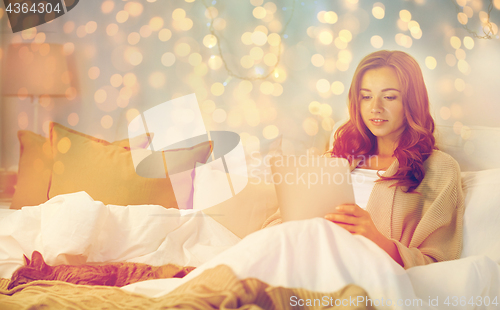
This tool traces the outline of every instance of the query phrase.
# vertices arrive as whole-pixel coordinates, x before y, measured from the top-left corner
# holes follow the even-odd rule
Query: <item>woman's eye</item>
[[[385,98],[388,100],[395,100],[396,98],[396,96],[386,96]]]
[[[371,99],[371,96],[362,96],[362,99],[365,100]]]

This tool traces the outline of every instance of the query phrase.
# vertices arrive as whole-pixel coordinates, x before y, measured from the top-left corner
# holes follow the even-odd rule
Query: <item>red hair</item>
[[[392,186],[407,186],[406,192],[414,192],[424,177],[425,173],[423,163],[437,147],[435,146],[434,129],[434,122],[429,110],[429,99],[421,70],[415,59],[402,51],[392,51],[382,50],[370,54],[363,58],[356,69],[349,91],[349,121],[338,129],[335,134],[335,140],[333,144],[332,156],[347,158],[350,162],[357,157],[365,158],[370,155],[375,155],[377,151],[377,139],[365,125],[361,116],[360,110],[361,94],[360,96],[361,81],[366,71],[387,66],[395,70],[400,84],[405,118],[406,127],[399,140],[398,145],[394,152],[394,156],[398,159],[399,165],[398,171],[392,176],[388,177],[381,176],[381,180],[394,180],[398,181]]]

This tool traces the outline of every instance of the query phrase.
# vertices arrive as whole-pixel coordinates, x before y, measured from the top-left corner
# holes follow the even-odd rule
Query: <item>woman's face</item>
[[[367,70],[362,77],[360,94],[361,98],[360,111],[364,123],[371,132],[376,136],[378,141],[382,139],[388,141],[397,142],[405,127],[405,121],[404,110],[402,100],[401,87],[396,72],[389,66]]]

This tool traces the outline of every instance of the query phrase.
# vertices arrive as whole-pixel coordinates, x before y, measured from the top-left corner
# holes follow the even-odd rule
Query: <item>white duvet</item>
[[[500,266],[486,256],[474,256],[452,261],[411,268],[406,271],[397,264],[382,250],[366,238],[352,235],[335,224],[319,218],[305,221],[290,222],[253,233],[241,241],[225,228],[201,212],[191,211],[168,210],[157,206],[105,206],[99,202],[94,202],[86,193],[75,193],[56,197],[42,205],[13,212],[0,221],[0,277],[9,277],[22,262],[22,254],[38,250],[43,254],[49,264],[67,263],[77,259],[85,259],[89,262],[122,261],[144,262],[155,265],[167,263],[174,263],[199,267],[183,279],[152,280],[130,285],[123,289],[155,296],[163,295],[207,269],[220,264],[229,265],[239,278],[255,277],[273,286],[300,287],[319,292],[334,292],[351,282],[365,288],[372,301],[349,301],[350,304],[371,302],[379,309],[500,309]],[[307,300],[290,299],[291,306],[307,304]]]
[[[28,207],[12,212],[0,221],[0,277],[10,277],[15,270],[22,265],[24,252],[29,258],[34,250],[40,251],[49,265],[73,263],[129,261],[160,265],[168,263],[191,266],[198,266],[237,243],[240,239],[231,233],[219,223],[199,211],[168,209],[156,205],[124,206],[106,205],[94,200],[84,192],[57,196],[40,206]]]

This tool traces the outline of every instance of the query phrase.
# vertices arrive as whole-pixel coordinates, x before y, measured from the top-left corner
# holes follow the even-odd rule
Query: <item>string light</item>
[[[255,68],[256,75],[252,76],[245,76],[234,73],[229,67],[224,57],[221,46],[219,37],[217,35],[214,28],[214,22],[215,16],[212,15],[212,9],[210,9],[205,0],[202,0],[203,5],[206,7],[206,11],[209,16],[211,20],[209,24],[208,23],[210,34],[215,37],[216,42],[219,52],[219,56],[229,76],[243,80],[255,81],[258,80],[264,80],[274,74],[276,78],[276,70],[280,62],[282,45],[282,40],[279,40],[278,46],[277,60],[274,65],[270,67],[266,74],[263,68],[259,67]],[[293,17],[295,11],[296,1],[297,0],[293,0],[293,7],[292,5],[290,16],[279,34],[280,38],[281,36],[287,39],[288,36],[284,34],[286,32],[287,28]],[[246,67],[250,68],[253,64],[249,66],[251,62],[245,58],[244,62]],[[259,39],[257,33],[255,40]],[[273,46],[275,43],[268,42]],[[247,38],[242,38],[242,40],[247,40]],[[286,11],[286,8],[283,8],[283,11]],[[276,40],[271,40],[274,42]]]
[[[451,0],[454,4],[456,8],[458,17],[459,16],[461,16],[460,23],[461,23],[463,28],[476,38],[481,39],[493,39],[493,35],[495,34],[492,23],[490,21],[490,14],[492,10],[493,6],[493,0],[490,0],[490,3],[488,7],[487,17],[485,23],[484,21],[483,31],[484,35],[481,36],[474,31],[470,30],[467,25],[467,21],[465,19],[468,17],[462,12],[461,11],[459,6],[455,0]]]

